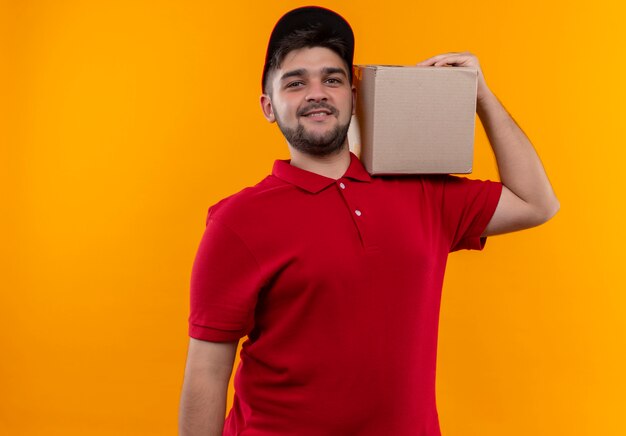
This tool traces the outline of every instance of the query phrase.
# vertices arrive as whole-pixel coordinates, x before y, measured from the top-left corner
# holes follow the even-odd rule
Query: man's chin
[[[305,123],[300,123],[296,129],[291,129],[283,127],[280,122],[278,125],[286,139],[293,148],[307,154],[315,156],[324,156],[331,155],[338,152],[343,149],[346,143],[348,125],[338,125],[335,123],[320,129],[310,128],[315,126],[305,126]]]
[[[307,154],[315,156],[328,156],[340,152],[346,144],[345,138],[331,137],[310,137],[302,141],[294,141],[291,145],[298,150]]]
[[[335,131],[328,131],[323,133],[311,132],[307,132],[303,137],[303,139],[310,143],[320,147],[321,148],[328,146],[337,141],[337,136]]]
[[[331,120],[327,120],[323,121],[311,121],[299,124],[307,135],[315,136],[319,136],[330,135],[337,128],[337,124],[332,122]]]

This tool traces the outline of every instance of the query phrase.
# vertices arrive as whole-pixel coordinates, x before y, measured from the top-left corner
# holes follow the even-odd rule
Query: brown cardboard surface
[[[472,172],[477,82],[477,69],[465,67],[445,67],[356,65],[354,79],[357,90],[357,108],[350,127],[348,138],[351,150],[359,155],[366,169],[372,174],[419,174],[451,173],[466,174]]]

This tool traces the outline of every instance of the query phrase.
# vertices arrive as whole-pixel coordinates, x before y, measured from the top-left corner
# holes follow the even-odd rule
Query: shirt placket
[[[370,249],[374,247],[367,231],[367,227],[368,213],[367,206],[356,192],[355,183],[345,178],[341,178],[336,181],[338,190],[348,210],[359,235],[362,247],[366,249]]]

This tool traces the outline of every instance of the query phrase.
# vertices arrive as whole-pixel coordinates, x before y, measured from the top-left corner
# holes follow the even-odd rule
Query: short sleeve
[[[502,187],[500,182],[473,180],[464,177],[446,176],[444,180],[442,210],[445,229],[450,238],[450,252],[462,249],[468,249],[483,250],[487,238],[480,238],[494,213],[500,198]]]
[[[196,339],[219,342],[236,341],[247,334],[252,327],[255,307],[258,293],[261,287],[261,277],[259,267],[254,257],[242,239],[232,229],[209,215],[207,225],[199,246],[192,269],[190,288],[190,302],[189,335]]]

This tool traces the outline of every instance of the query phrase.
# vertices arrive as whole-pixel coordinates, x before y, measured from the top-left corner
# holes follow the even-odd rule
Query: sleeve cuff
[[[242,331],[226,330],[222,330],[200,325],[189,323],[189,335],[191,338],[213,342],[228,342],[237,341],[248,333]]]
[[[478,250],[482,250],[486,244],[487,238],[481,236],[492,218],[500,199],[502,188],[502,184],[499,182],[491,182],[489,186],[482,212],[477,218],[472,225],[472,227],[467,236],[458,242],[450,251],[455,251],[463,249]]]

